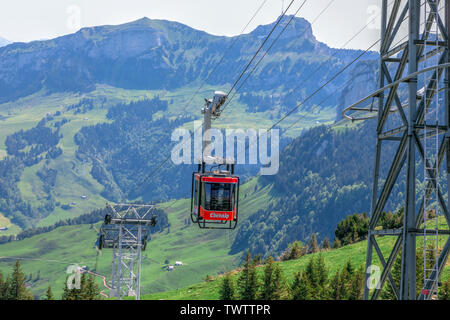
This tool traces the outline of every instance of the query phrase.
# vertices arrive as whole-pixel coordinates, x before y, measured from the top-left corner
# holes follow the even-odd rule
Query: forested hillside
[[[339,221],[349,214],[365,212],[369,212],[372,178],[372,169],[375,144],[375,122],[368,122],[356,127],[348,128],[321,126],[309,130],[286,147],[280,155],[280,172],[275,176],[260,176],[261,183],[273,186],[270,195],[274,200],[270,205],[254,214],[241,224],[230,253],[235,253],[249,248],[253,254],[260,253],[264,255],[278,254],[286,248],[288,244],[296,240],[307,241],[312,233],[317,233],[319,239],[334,238],[334,229]],[[393,192],[398,196],[391,198],[387,207],[394,208],[403,195],[399,191],[401,186],[397,185]],[[395,144],[386,145],[386,155],[394,152]],[[391,162],[382,162],[381,172],[387,172]]]
[[[155,200],[172,198],[185,196],[184,191],[180,186],[180,182],[186,180],[192,168],[185,166],[180,170],[175,169],[173,163],[161,169],[164,173],[160,174],[150,181],[143,181],[154,168],[156,164],[162,161],[167,155],[167,151],[161,147],[162,141],[170,141],[172,131],[190,119],[178,118],[172,121],[166,118],[153,119],[155,113],[167,111],[168,102],[155,97],[154,99],[135,102],[128,105],[123,104],[110,108],[106,116],[113,123],[105,123],[82,128],[75,136],[75,141],[79,147],[75,156],[82,161],[92,161],[91,175],[105,187],[101,194],[105,198],[111,201],[116,202],[134,198],[138,195],[142,195],[147,199]],[[165,180],[169,179],[166,172],[171,172],[170,184]],[[141,183],[146,183],[144,189]]]

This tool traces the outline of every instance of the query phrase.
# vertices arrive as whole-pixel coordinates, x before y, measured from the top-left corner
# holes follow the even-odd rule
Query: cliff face
[[[347,107],[368,95],[377,89],[378,79],[378,60],[367,60],[357,63],[350,73],[350,78],[353,78],[340,94],[338,105],[336,111],[336,121],[342,120],[342,111]]]

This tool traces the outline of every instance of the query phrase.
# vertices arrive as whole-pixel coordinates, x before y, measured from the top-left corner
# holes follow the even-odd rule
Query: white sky
[[[81,27],[85,27],[109,24],[119,24],[136,20],[145,16],[149,18],[177,21],[192,27],[216,35],[237,35],[264,0],[110,0],[0,0],[0,36],[11,41],[27,41],[52,38],[75,32]],[[379,37],[379,21],[376,17],[380,10],[382,0],[308,0],[297,16],[306,18],[310,22],[332,1],[331,7],[313,24],[313,31],[318,39],[332,47],[340,47],[368,22],[373,21],[361,34],[345,47],[365,49]],[[257,25],[271,23],[280,15],[282,7],[282,0],[266,0],[266,4],[246,32],[253,30]],[[304,0],[296,0],[288,13],[293,13]],[[285,6],[292,0],[284,0]]]

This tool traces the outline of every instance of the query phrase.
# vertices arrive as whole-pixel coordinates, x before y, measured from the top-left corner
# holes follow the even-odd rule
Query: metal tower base
[[[98,245],[99,249],[108,248],[113,248],[112,275],[110,297],[117,297],[120,301],[123,297],[134,296],[138,301],[140,298],[140,282],[141,260],[141,252],[145,250],[148,239],[150,235],[150,228],[156,225],[156,221],[155,217],[150,215],[155,206],[149,205],[117,204],[113,205],[107,204],[107,208],[108,212],[105,217],[105,221],[100,230],[99,234]]]

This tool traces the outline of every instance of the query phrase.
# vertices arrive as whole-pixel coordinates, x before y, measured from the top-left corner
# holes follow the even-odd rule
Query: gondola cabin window
[[[228,183],[215,183],[203,182],[203,189],[204,189],[202,202],[202,206],[205,210],[212,211],[232,211],[234,208],[234,184]]]

